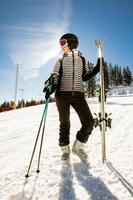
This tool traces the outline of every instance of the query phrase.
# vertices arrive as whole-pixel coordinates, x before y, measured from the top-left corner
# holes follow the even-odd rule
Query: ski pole
[[[44,118],[44,122],[42,123],[44,123],[42,133],[41,141],[39,153],[38,162],[38,166],[36,172],[39,173],[40,171],[39,166],[40,168],[40,161],[42,149],[43,140],[44,136],[44,132],[45,128],[46,120],[48,108],[49,99],[51,98],[48,98],[46,102],[46,106]]]
[[[33,159],[34,155],[38,140],[41,128],[44,116],[47,108],[47,103],[48,105],[47,101],[49,102],[49,100],[47,100],[46,102],[43,113],[39,127],[37,135],[35,142],[35,143],[32,154],[29,165],[27,173],[25,176],[27,179],[29,177],[29,173]]]

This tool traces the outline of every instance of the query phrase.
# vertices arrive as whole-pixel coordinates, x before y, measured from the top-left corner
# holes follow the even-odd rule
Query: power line
[[[16,71],[16,75],[15,88],[14,101],[14,109],[16,109],[17,100],[17,96],[18,84],[19,68],[20,63],[21,62],[17,61]]]

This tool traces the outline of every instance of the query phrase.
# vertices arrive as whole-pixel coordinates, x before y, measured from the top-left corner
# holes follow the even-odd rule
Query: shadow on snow
[[[61,176],[60,186],[59,195],[59,200],[76,200],[76,197],[73,185],[73,176],[71,166],[66,166],[62,165],[62,168],[60,172]]]
[[[90,198],[92,200],[118,200],[118,198],[112,194],[110,190],[105,186],[104,182],[100,180],[101,179],[97,177],[93,177],[91,173],[89,171],[89,165],[86,165],[82,163],[75,163],[73,166],[76,177],[81,186],[85,189],[88,194],[88,196],[85,200],[89,199]],[[61,178],[59,196],[59,200],[77,200],[73,185],[73,175],[71,170],[73,169],[69,168],[67,169],[62,168],[61,173]]]

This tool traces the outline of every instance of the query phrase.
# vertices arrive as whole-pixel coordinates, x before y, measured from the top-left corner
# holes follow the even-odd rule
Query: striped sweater
[[[59,74],[60,67],[62,62],[62,69],[63,73],[62,74],[60,87],[60,91],[71,92],[82,92],[83,94],[83,82],[82,78],[83,70],[83,63],[81,57],[78,50],[74,50],[64,55],[62,61],[58,59],[56,64],[55,65],[53,72]],[[55,84],[57,84],[58,80],[57,78],[55,81]],[[88,68],[86,63],[86,71],[88,71]]]
[[[61,62],[62,62],[62,74],[61,78],[60,89],[56,91],[56,93],[65,94],[82,94],[82,96],[84,92],[83,85],[83,63],[80,52],[76,50],[74,50],[69,52],[63,56],[62,61],[59,59],[57,61],[54,68],[53,73],[60,74],[59,71],[61,66]],[[99,70],[100,69],[96,68],[96,73],[91,73],[88,71],[88,67],[86,59],[85,60],[85,68],[84,77],[84,81],[86,81],[91,78],[99,72]],[[59,76],[55,80],[55,84],[57,84]]]

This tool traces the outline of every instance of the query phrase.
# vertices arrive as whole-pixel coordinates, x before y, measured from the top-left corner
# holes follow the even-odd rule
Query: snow
[[[25,177],[28,167],[40,122],[44,107],[44,105],[42,105],[1,113],[0,114],[0,200],[133,200],[133,150],[133,118],[133,96],[124,96],[122,97],[111,97],[107,98],[106,109],[108,113],[112,113],[111,118],[113,119],[112,124],[112,130],[108,129],[106,134],[107,156],[107,163],[103,164],[101,160],[101,134],[98,128],[94,129],[92,134],[89,139],[86,147],[89,157],[89,164],[87,165],[83,164],[75,155],[71,154],[70,166],[66,167],[61,163],[60,156],[60,150],[58,146],[58,129],[59,123],[58,118],[58,114],[55,103],[50,103],[49,105],[44,137],[40,166],[40,174],[36,174],[38,154],[39,150],[40,141],[39,139],[35,155],[29,175],[31,176],[26,180]],[[71,147],[73,143],[77,131],[80,127],[80,123],[76,113],[72,108],[71,110]],[[96,98],[87,99],[92,113],[99,113],[99,104]]]
[[[117,95],[121,96],[125,95],[123,96],[128,95],[133,95],[133,86],[126,86],[120,85],[115,87],[110,91],[111,95],[115,96],[119,96]]]

